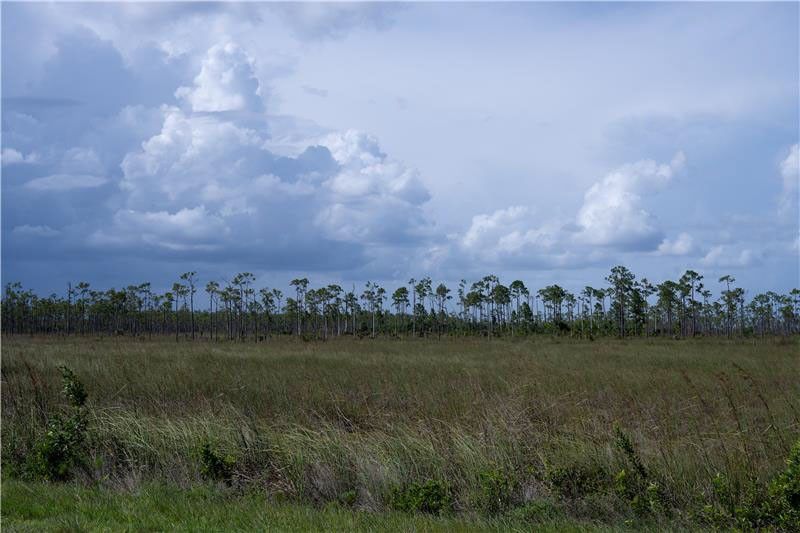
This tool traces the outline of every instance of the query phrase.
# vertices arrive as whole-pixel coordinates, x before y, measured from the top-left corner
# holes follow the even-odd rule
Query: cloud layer
[[[677,276],[682,268],[738,269],[738,279],[789,285],[798,278],[797,50],[796,5],[728,6],[659,5],[610,12],[595,6],[509,5],[497,10],[478,5],[95,4],[8,4],[3,12],[2,234],[4,275],[55,290],[78,272],[118,284],[149,275],[165,281],[179,269],[201,269],[212,275],[243,269],[280,280],[295,272],[342,280],[403,280],[422,271],[450,281],[492,270],[504,275],[547,277],[552,281],[598,276],[613,263],[654,270],[650,276]]]

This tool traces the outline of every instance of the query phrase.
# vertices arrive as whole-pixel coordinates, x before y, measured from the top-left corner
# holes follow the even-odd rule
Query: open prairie
[[[441,529],[575,528],[798,527],[789,490],[797,490],[800,453],[791,451],[800,436],[800,363],[798,339],[572,341],[560,338],[408,340],[342,338],[322,343],[279,338],[263,343],[140,341],[121,338],[32,338],[6,335],[3,339],[2,398],[3,525],[12,529],[77,528],[173,528],[182,512],[193,517],[181,526],[200,529],[224,523],[224,508],[235,508],[242,527],[279,528],[282,520],[296,529]]]

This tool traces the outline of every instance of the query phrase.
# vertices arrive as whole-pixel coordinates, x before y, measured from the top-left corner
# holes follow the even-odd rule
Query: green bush
[[[86,415],[84,407],[87,398],[87,394],[83,385],[71,369],[61,366],[63,384],[62,393],[69,403],[68,411],[50,416],[45,433],[34,445],[33,455],[29,456],[27,470],[35,477],[39,477],[52,481],[64,481],[72,477],[75,467],[84,463],[86,452]]]
[[[35,476],[44,478],[51,481],[66,481],[71,477],[75,466],[82,464],[85,453],[84,446],[86,438],[86,425],[84,413],[78,412],[68,417],[56,415],[51,418],[46,432],[36,445],[30,469]]]
[[[452,504],[452,500],[449,488],[445,482],[434,480],[430,480],[424,483],[413,483],[402,488],[395,489],[392,494],[391,499],[391,507],[397,510],[407,512],[420,512],[434,514],[440,514],[450,509]]]
[[[792,447],[786,463],[788,467],[770,483],[768,491],[769,495],[767,512],[772,516],[775,523],[780,528],[793,531],[800,531],[800,439]]]
[[[204,479],[215,481],[222,481],[230,485],[233,475],[233,471],[236,461],[234,457],[230,455],[223,456],[214,450],[207,441],[202,446],[200,451],[201,473]]]
[[[754,529],[775,528],[781,531],[800,531],[800,440],[793,447],[786,462],[786,469],[778,475],[766,486],[753,478],[743,487],[735,487],[725,475],[718,473],[712,481],[712,486],[716,501],[705,505],[700,514],[705,522],[720,528]]]
[[[358,497],[357,490],[348,490],[339,495],[338,499],[339,503],[344,506],[348,507],[352,507],[356,504]]]
[[[479,503],[482,510],[489,514],[495,514],[503,512],[512,506],[514,494],[516,490],[517,486],[516,480],[509,474],[501,470],[492,470],[479,473],[480,484],[481,490]]]
[[[755,529],[760,529],[774,523],[769,507],[769,503],[765,486],[753,477],[745,483],[734,483],[725,475],[718,472],[712,480],[712,487],[715,500],[703,506],[702,517],[705,522],[718,528]]]
[[[60,369],[62,373],[62,393],[68,400],[73,408],[83,408],[87,399],[87,393],[83,384],[77,377],[72,370],[65,366],[61,366]]]
[[[606,487],[609,475],[602,467],[594,465],[587,465],[579,463],[565,467],[560,467],[550,470],[546,476],[553,489],[565,498],[574,499],[578,499],[588,494],[594,493]]]
[[[661,485],[648,471],[636,450],[630,437],[619,428],[615,426],[615,444],[631,467],[629,471],[623,468],[615,477],[615,491],[620,497],[628,502],[633,511],[640,515],[658,515],[667,513],[664,491]]]
[[[647,479],[648,475],[647,471],[641,459],[636,451],[631,439],[622,429],[617,426],[614,428],[615,436],[615,444],[623,453],[625,457],[632,466],[638,477],[642,479]]]

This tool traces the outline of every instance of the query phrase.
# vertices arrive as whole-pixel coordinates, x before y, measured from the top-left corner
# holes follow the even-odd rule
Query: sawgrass
[[[142,490],[185,490],[191,507],[192,490],[207,486],[200,450],[206,442],[215,453],[235,459],[224,493],[248,506],[253,493],[273,502],[294,502],[275,509],[289,521],[326,520],[324,512],[370,521],[370,512],[401,526],[406,515],[393,513],[399,495],[427,482],[439,484],[447,498],[446,517],[479,527],[495,527],[503,517],[518,516],[543,526],[552,522],[675,527],[715,520],[731,501],[718,490],[720,476],[742,502],[749,487],[764,486],[781,471],[791,446],[800,434],[800,345],[795,338],[748,341],[647,339],[584,341],[544,337],[524,340],[452,339],[441,340],[341,339],[321,343],[279,338],[265,343],[176,342],[171,340],[16,338],[3,338],[3,467],[8,476],[26,478],[24,460],[45,428],[44,421],[62,407],[59,366],[69,366],[88,390],[89,435],[84,467],[75,472],[78,482],[99,487],[96,498]],[[657,501],[644,511],[623,494],[615,480],[621,470],[631,471],[631,459],[619,446],[619,433],[627,436],[657,489]],[[264,517],[250,514],[253,528]]]

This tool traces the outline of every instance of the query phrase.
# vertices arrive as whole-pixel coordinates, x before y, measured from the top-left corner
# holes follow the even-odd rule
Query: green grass
[[[92,510],[68,512],[70,490],[117,517],[120,509],[148,508],[150,495],[166,490],[185,502],[184,517],[205,493],[200,451],[206,441],[219,455],[234,458],[229,488],[214,497],[246,508],[243,529],[259,526],[265,499],[293,503],[267,506],[276,518],[309,530],[331,519],[346,529],[368,527],[374,519],[387,528],[496,527],[509,515],[528,524],[594,524],[675,527],[736,524],[728,509],[745,504],[752,487],[763,487],[782,470],[791,445],[800,435],[800,345],[796,339],[755,341],[634,339],[573,342],[567,339],[487,340],[335,340],[323,343],[281,339],[259,344],[179,342],[172,340],[3,338],[3,468],[11,491],[3,490],[3,518],[9,518],[8,502],[44,488],[7,479],[31,477],[24,464],[45,428],[45,418],[63,408],[59,365],[70,367],[88,390],[89,438],[83,467],[75,470],[76,483],[100,486],[102,490],[61,487],[65,511],[41,520],[91,520]],[[446,485],[449,519],[392,513],[397,492],[430,481]],[[615,427],[627,435],[650,478],[632,481],[627,493],[618,487],[618,472],[632,470],[631,459],[620,448]],[[649,507],[630,500],[633,488],[657,498]],[[151,514],[167,525],[171,515]],[[725,479],[727,493],[721,493],[718,479]],[[356,513],[337,503],[346,500]],[[643,492],[649,482],[658,488]]]
[[[527,531],[528,523],[513,517],[488,519],[477,517],[437,517],[390,512],[378,514],[356,511],[334,504],[316,508],[306,505],[271,502],[262,495],[255,494],[233,495],[207,486],[184,490],[158,485],[146,485],[133,493],[108,491],[71,485],[53,485],[7,481],[3,485],[3,530],[8,531],[234,531],[405,531]],[[539,531],[604,531],[612,528],[563,520],[553,520],[536,525]]]

